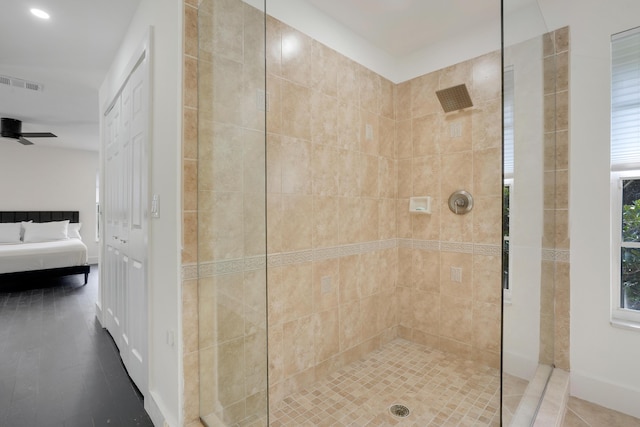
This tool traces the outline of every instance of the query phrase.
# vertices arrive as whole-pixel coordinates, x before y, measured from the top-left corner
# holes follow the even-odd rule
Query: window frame
[[[628,327],[636,329],[640,329],[640,310],[634,310],[621,307],[621,291],[622,287],[621,278],[621,252],[623,247],[640,248],[640,242],[622,242],[622,216],[623,200],[622,193],[623,189],[622,184],[622,180],[636,179],[640,180],[640,170],[629,170],[627,171],[612,171],[611,174],[611,222],[612,226],[611,231],[611,237],[612,247],[611,254],[612,258],[611,279],[611,320],[612,324]]]
[[[507,236],[503,235],[503,246],[505,241],[509,241],[508,262],[508,266],[507,283],[508,285],[505,289],[504,282],[502,288],[503,290],[503,301],[507,304],[511,304],[512,299],[513,279],[513,257],[511,253],[511,249],[510,238],[511,232],[509,229],[509,235]],[[511,215],[511,203],[513,199],[514,184],[514,180],[511,176],[511,178],[504,178],[503,183],[503,188],[508,186],[509,190],[509,202],[508,206],[509,214],[509,218]]]
[[[623,242],[622,236],[623,196],[622,180],[640,179],[640,153],[636,147],[640,136],[640,120],[638,116],[640,101],[638,94],[640,89],[640,26],[611,35],[611,78],[610,85],[611,97],[610,112],[611,116],[610,141],[610,175],[611,179],[610,198],[611,212],[610,217],[611,231],[611,273],[610,296],[611,325],[640,330],[640,310],[623,308],[621,303],[622,285],[622,265],[621,254],[623,248],[640,248],[640,242]]]

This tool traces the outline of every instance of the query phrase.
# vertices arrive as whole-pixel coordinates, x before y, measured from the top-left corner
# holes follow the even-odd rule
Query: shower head
[[[436,91],[436,94],[443,108],[445,113],[459,110],[473,106],[470,96],[465,84],[461,84],[449,88]]]

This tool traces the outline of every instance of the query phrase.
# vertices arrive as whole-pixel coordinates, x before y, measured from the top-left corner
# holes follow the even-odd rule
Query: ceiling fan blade
[[[17,141],[24,145],[33,145],[33,142],[30,141],[22,137],[20,137]]]
[[[20,136],[27,137],[58,137],[54,134],[49,132],[25,132],[20,134],[22,135]]]

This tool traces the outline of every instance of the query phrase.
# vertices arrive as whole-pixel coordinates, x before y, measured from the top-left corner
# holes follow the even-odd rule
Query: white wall
[[[98,245],[95,240],[96,175],[98,171],[98,153],[94,151],[54,148],[45,148],[46,141],[32,146],[23,146],[16,141],[3,139],[0,143],[0,211],[23,210],[76,210],[80,212],[80,219],[82,223],[81,234],[84,242],[88,248],[89,262],[98,263]]]
[[[149,247],[150,251],[148,279],[149,291],[149,381],[150,395],[145,401],[145,407],[157,426],[166,421],[171,426],[178,426],[181,419],[182,374],[181,365],[180,258],[181,241],[180,190],[181,127],[182,41],[182,0],[142,0],[107,77],[100,90],[101,111],[111,100],[122,83],[125,68],[151,25],[153,28],[151,65],[152,69],[152,87],[150,183],[150,193],[160,195],[161,207],[160,218],[150,219]],[[168,344],[167,334],[175,334],[175,345]]]
[[[635,416],[640,418],[640,371],[637,367],[640,353],[640,330],[634,331],[616,328],[610,325],[610,254],[612,249],[610,243],[609,152],[610,120],[610,35],[640,25],[640,3],[636,0],[562,0],[543,0],[543,11],[547,10],[546,22],[553,22],[554,28],[566,25],[571,26],[570,87],[570,180],[571,300],[571,394],[576,396]],[[564,15],[551,13],[556,3],[562,3]]]

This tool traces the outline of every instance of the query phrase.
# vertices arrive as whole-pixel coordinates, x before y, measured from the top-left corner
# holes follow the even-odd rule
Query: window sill
[[[614,319],[609,320],[612,327],[640,332],[640,323],[639,323],[632,321],[614,318]]]

